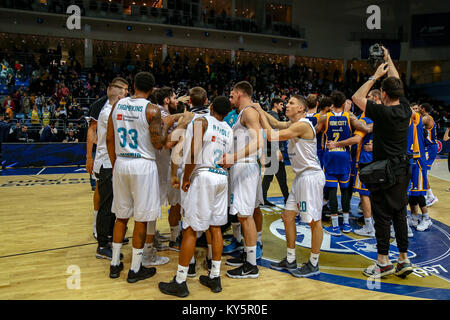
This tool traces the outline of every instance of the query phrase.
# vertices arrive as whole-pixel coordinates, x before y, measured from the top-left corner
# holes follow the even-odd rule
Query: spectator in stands
[[[6,108],[5,112],[5,116],[8,115],[9,119],[13,119],[13,113],[12,109],[10,105],[7,105]]]
[[[4,101],[3,104],[3,108],[5,111],[7,107],[10,107],[14,112],[14,106],[15,108],[14,102],[11,95],[8,95]]]
[[[21,125],[20,122],[17,122],[16,127],[16,141],[19,142],[25,142],[25,143],[29,142],[28,127],[24,125]]]
[[[29,119],[31,119],[31,124],[34,125],[40,125],[41,123],[40,118],[41,120],[42,115],[36,104],[34,104],[32,108],[32,109],[28,115]]]
[[[54,120],[51,120],[49,124],[43,128],[40,138],[40,142],[56,142],[57,140],[57,129],[55,128],[55,124],[56,124]]]
[[[3,113],[0,113],[0,154],[1,152],[1,146],[3,142],[7,142],[10,129],[8,123],[5,121]]]
[[[65,143],[75,143],[79,142],[77,137],[75,135],[75,130],[71,129],[73,130],[69,130],[68,133],[65,138],[62,142]]]
[[[31,110],[31,101],[29,96],[27,92],[24,92],[21,99],[22,110],[21,110],[23,114],[28,115]]]

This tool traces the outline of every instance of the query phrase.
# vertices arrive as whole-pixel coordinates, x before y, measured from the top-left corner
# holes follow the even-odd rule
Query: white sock
[[[186,280],[189,267],[184,267],[180,265],[178,265],[178,270],[176,276],[176,282],[180,284],[183,282],[187,281]]]
[[[144,254],[148,252],[150,252],[150,251],[153,247],[153,242],[151,243],[145,243],[144,246]]]
[[[132,258],[131,267],[130,269],[135,272],[138,272],[141,266],[142,260],[143,250],[145,249],[137,249],[133,247],[132,250]]]
[[[366,227],[370,230],[373,230],[372,218],[364,218]]]
[[[427,190],[427,198],[431,198],[431,199],[435,197],[433,193],[432,194],[432,189],[431,188]]]
[[[257,242],[261,244],[262,242],[262,231],[258,232],[257,233]]]
[[[241,242],[242,240],[241,227],[240,223],[232,223],[233,236],[235,237],[238,242]]]
[[[120,263],[120,253],[122,245],[122,243],[117,243],[113,242],[112,245],[112,254],[111,265],[116,266],[118,266]]]
[[[96,226],[96,222],[98,211],[99,210],[95,210],[93,211],[94,217],[93,227],[93,231],[96,235],[97,233]]]
[[[343,213],[343,223],[345,224],[349,224],[349,215],[351,214],[347,213]]]
[[[287,259],[288,263],[291,263],[295,261],[296,259],[296,252],[295,248],[291,249],[292,248],[287,248]]]
[[[171,236],[170,240],[173,241],[175,241],[179,233],[179,227],[178,225],[173,227],[171,226],[170,228]]]
[[[338,215],[334,216],[333,214],[331,217],[332,222],[332,226],[334,227],[338,227],[339,225]]]
[[[212,279],[220,276],[220,267],[221,263],[220,259],[219,261],[212,260],[211,270],[209,276]]]
[[[210,244],[208,244],[208,254],[207,256],[210,261],[212,258],[212,245]]]
[[[319,254],[315,254],[311,252],[310,256],[310,260],[309,260],[314,267],[316,267],[318,263],[319,259],[320,252]]]
[[[250,247],[246,247],[247,251],[247,261],[251,264],[255,266],[256,264],[256,246],[252,246]]]
[[[192,264],[196,263],[195,254],[194,254],[191,259],[190,264]]]

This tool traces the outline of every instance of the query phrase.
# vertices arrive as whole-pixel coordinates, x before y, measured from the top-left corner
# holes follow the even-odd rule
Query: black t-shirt
[[[372,101],[368,100],[366,108],[366,116],[374,121],[373,134],[373,155],[374,161],[386,160],[386,159],[406,154],[408,143],[408,132],[410,121],[412,114],[409,101],[402,97],[399,105],[389,106],[379,105]]]
[[[107,96],[103,96],[105,97],[100,98],[93,102],[90,108],[88,113],[88,117],[95,120],[96,121],[98,121],[99,114],[106,103],[108,99]]]

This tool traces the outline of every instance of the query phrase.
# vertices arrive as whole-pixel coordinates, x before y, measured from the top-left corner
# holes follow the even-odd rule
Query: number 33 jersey
[[[151,141],[149,126],[147,119],[146,112],[147,107],[150,102],[147,99],[126,97],[118,101],[112,115],[115,134],[115,151],[117,157],[140,158],[151,160],[155,160],[155,150]]]

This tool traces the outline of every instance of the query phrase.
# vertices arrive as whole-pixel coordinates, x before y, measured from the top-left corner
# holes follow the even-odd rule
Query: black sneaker
[[[180,251],[181,243],[181,238],[179,237],[177,237],[175,241],[169,241],[168,248],[170,250],[178,252]]]
[[[128,274],[127,281],[127,282],[132,283],[149,278],[155,275],[156,271],[156,268],[152,267],[149,268],[143,267],[142,264],[138,272],[134,272],[134,271],[130,269]]]
[[[408,260],[408,262],[404,261],[403,263],[397,263],[397,265],[395,271],[395,275],[403,279],[404,279],[410,274],[414,271],[412,265]]]
[[[259,274],[259,270],[257,266],[251,264],[247,261],[245,261],[242,266],[239,267],[235,269],[229,270],[226,272],[227,276],[231,277],[232,278],[242,279],[249,278],[258,278]]]
[[[115,278],[119,278],[120,276],[120,272],[123,270],[124,266],[122,262],[119,262],[121,263],[117,266],[110,265],[110,272],[109,277],[113,279]]]
[[[318,265],[314,267],[308,259],[308,262],[302,265],[300,268],[293,270],[290,271],[291,274],[296,277],[309,277],[317,275],[321,274],[320,273],[319,267]]]
[[[284,259],[279,262],[274,262],[270,263],[270,267],[273,269],[281,271],[281,270],[285,270],[289,271],[298,269],[297,268],[297,264],[295,259],[292,263],[290,263],[287,261],[287,257],[284,258]]]
[[[209,276],[201,275],[199,279],[201,284],[211,289],[212,292],[217,293],[221,292],[222,290],[220,277],[216,277],[212,279]]]
[[[246,260],[246,252],[244,251],[242,251],[238,257],[235,257],[227,259],[226,262],[227,265],[232,266],[239,267],[243,265],[243,264]]]
[[[98,247],[96,253],[96,258],[101,259],[106,259],[111,260],[112,258],[112,248],[108,246],[106,247]],[[121,252],[120,254],[120,260],[124,259],[123,258],[123,254]]]
[[[187,276],[190,277],[195,277],[196,275],[196,262],[192,263],[191,264],[190,262],[188,271]]]
[[[129,244],[129,238],[127,237],[126,236],[123,240],[122,244],[125,245]]]
[[[212,265],[212,260],[207,257],[205,257],[204,266],[208,271],[211,271]]]
[[[186,297],[190,294],[189,293],[187,286],[186,281],[180,284],[176,282],[176,276],[175,276],[172,281],[168,283],[161,282],[157,285],[162,293],[179,297]]]

